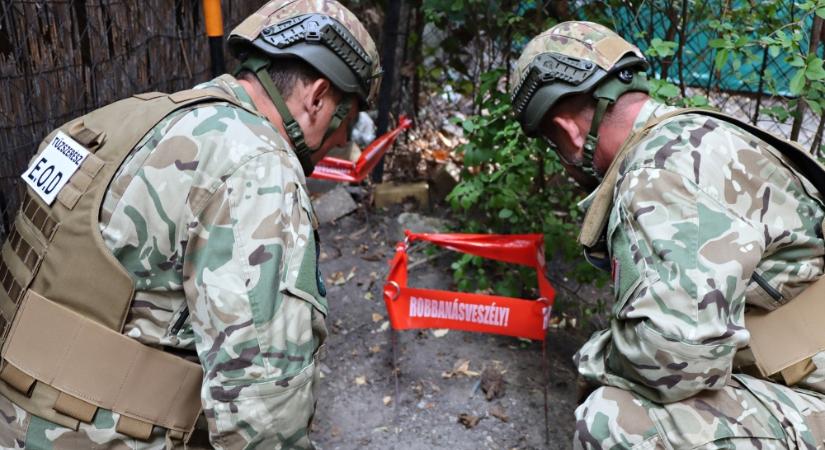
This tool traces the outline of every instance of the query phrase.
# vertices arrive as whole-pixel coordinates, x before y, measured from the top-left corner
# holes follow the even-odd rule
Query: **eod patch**
[[[22,178],[45,203],[51,205],[58,194],[72,176],[78,169],[89,153],[83,146],[61,131],[58,131],[42,152],[36,156],[26,171],[22,174]]]

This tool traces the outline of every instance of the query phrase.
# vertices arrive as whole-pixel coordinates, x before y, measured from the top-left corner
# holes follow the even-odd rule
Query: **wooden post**
[[[212,77],[217,77],[225,72],[225,67],[223,51],[223,39],[224,35],[222,14],[220,0],[202,0],[206,32],[209,42],[211,62],[211,69]]]

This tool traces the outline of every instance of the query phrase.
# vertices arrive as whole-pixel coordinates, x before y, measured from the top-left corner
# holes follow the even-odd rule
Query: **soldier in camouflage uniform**
[[[825,438],[825,355],[813,356],[814,372],[792,387],[739,373],[733,357],[750,342],[743,318],[746,307],[772,310],[788,302],[823,273],[825,250],[822,228],[825,211],[822,195],[776,147],[728,121],[698,113],[675,114],[675,109],[649,99],[644,81],[645,62],[639,50],[603,26],[586,22],[564,22],[535,37],[526,47],[512,74],[514,109],[526,133],[547,138],[571,174],[584,185],[599,188],[582,203],[588,208],[581,239],[589,259],[613,274],[615,301],[609,328],[595,333],[573,358],[583,379],[597,387],[577,409],[574,448],[821,448]]]
[[[225,74],[196,88],[218,90],[240,103],[210,102],[174,112],[145,135],[119,169],[105,197],[98,224],[106,245],[135,281],[135,294],[123,333],[144,344],[183,354],[190,353],[204,368],[201,397],[206,426],[189,441],[189,447],[240,448],[311,448],[308,430],[314,411],[319,378],[318,361],[327,332],[323,321],[328,312],[324,288],[317,267],[317,224],[304,179],[327,150],[346,141],[349,125],[377,91],[380,70],[375,44],[357,18],[335,0],[272,0],[242,23],[229,37],[233,51],[246,63],[239,78]],[[0,428],[0,448],[42,449],[132,448],[149,449],[172,447],[158,426],[146,442],[116,432],[117,413],[100,409],[91,423],[80,423],[78,430],[65,428],[27,412],[0,395],[0,409],[5,420]],[[353,70],[341,61],[317,60],[318,43],[265,41],[306,14],[314,14],[315,25],[329,23],[341,35],[350,33],[349,45],[360,54],[362,66]],[[314,54],[302,53],[309,44]]]

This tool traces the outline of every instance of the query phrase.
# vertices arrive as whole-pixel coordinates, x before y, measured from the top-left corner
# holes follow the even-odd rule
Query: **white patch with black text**
[[[33,161],[27,170],[23,173],[22,178],[46,204],[51,205],[58,194],[72,176],[78,169],[89,153],[83,146],[64,133],[59,131],[43,151]]]

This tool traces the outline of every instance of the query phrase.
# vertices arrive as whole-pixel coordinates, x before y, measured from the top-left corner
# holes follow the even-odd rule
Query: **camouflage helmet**
[[[353,13],[335,0],[271,0],[232,30],[228,39],[229,49],[237,57],[243,61],[251,50],[257,50],[269,57],[290,56],[304,60],[343,92],[356,95],[365,105],[371,104],[377,95],[381,72],[377,48],[369,33]]]
[[[591,92],[598,102],[585,151],[584,170],[592,175],[596,175],[592,165],[592,157],[598,137],[597,132],[602,116],[608,105],[614,103],[619,96],[629,91],[649,92],[644,73],[634,73],[647,69],[647,63],[641,51],[608,28],[592,22],[573,21],[561,23],[538,35],[529,42],[517,61],[511,77],[511,98],[515,114],[527,136],[539,135],[539,127],[544,116],[560,99],[571,95]]]

